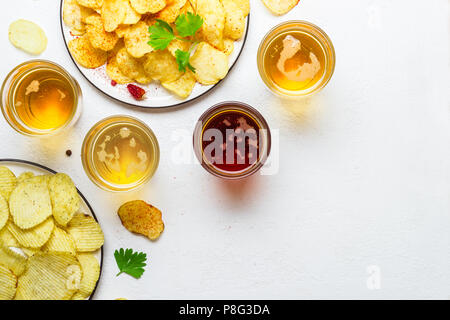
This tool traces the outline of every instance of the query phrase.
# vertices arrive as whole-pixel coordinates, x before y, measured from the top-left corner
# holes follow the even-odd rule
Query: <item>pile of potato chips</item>
[[[109,77],[118,84],[136,82],[144,85],[158,80],[163,87],[182,98],[189,97],[197,81],[205,86],[215,84],[226,76],[229,68],[228,59],[234,48],[234,42],[242,37],[245,29],[245,19],[250,9],[249,0],[64,0],[63,18],[66,25],[71,28],[73,35],[79,36],[69,42],[69,50],[76,61],[85,68],[96,68],[106,64],[106,71]],[[203,19],[203,25],[199,32],[200,43],[191,58],[191,64],[196,70],[195,74],[190,71],[180,72],[175,57],[176,49],[187,51],[191,43],[179,40],[173,41],[166,50],[155,50],[148,44],[149,38],[148,28],[159,18],[173,25],[178,15],[188,12],[199,14]]]
[[[87,299],[94,289],[99,278],[100,266],[94,254],[104,243],[104,237],[101,228],[92,216],[80,213],[80,198],[71,178],[65,174],[45,175],[36,176],[30,172],[26,172],[17,177],[6,167],[0,166],[0,299],[35,300]]]

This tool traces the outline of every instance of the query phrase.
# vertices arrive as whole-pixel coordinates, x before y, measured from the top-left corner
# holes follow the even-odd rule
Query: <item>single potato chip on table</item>
[[[35,55],[39,55],[46,49],[47,45],[47,38],[44,32],[41,27],[31,21],[20,19],[10,24],[9,29],[9,39],[12,44],[18,48],[23,50],[28,53]]]
[[[69,223],[66,230],[72,237],[74,239],[77,252],[90,252],[95,251],[103,245],[104,241],[104,236],[102,231],[99,225],[94,218],[88,215],[80,214],[76,214],[73,218]]]
[[[86,30],[87,36],[89,40],[94,48],[99,49],[106,51],[112,50],[115,46],[119,39],[119,38],[115,32],[109,32],[105,31],[101,17],[97,14],[89,16],[86,20]]]
[[[11,192],[16,188],[17,182],[17,181],[16,177],[13,172],[6,167],[2,166],[0,166],[0,194],[7,200],[9,200]]]
[[[7,267],[0,265],[0,300],[11,300],[14,298],[16,291],[17,278]]]
[[[211,85],[216,83],[227,75],[229,67],[228,66],[228,56],[223,52],[218,50],[205,42],[201,42],[197,47],[193,55],[190,60],[191,65],[195,68],[196,71],[194,75],[198,82],[204,85]]]
[[[162,212],[150,204],[140,200],[135,201],[131,201],[124,204],[118,209],[118,214],[125,228],[132,232],[142,234],[146,236],[151,240],[156,240],[164,230],[164,224],[162,220]]]
[[[9,269],[17,276],[20,276],[25,270],[26,266],[27,258],[5,246],[1,241],[0,243],[0,264]]]
[[[97,49],[92,46],[87,36],[83,34],[83,36],[73,39],[68,43],[69,50],[76,61],[82,66],[86,68],[97,68],[105,64],[107,60],[107,52],[103,50]]]
[[[69,300],[75,292],[79,289],[82,275],[80,264],[77,259],[73,255],[65,253],[42,253],[38,252],[28,259],[26,271],[18,280],[17,289],[15,299],[19,300]]]
[[[36,226],[52,215],[52,209],[49,190],[48,191],[47,178],[43,176],[38,176],[29,179],[19,184],[11,194],[9,201],[10,211],[11,216],[14,222],[19,228],[26,229]]]
[[[277,15],[282,15],[288,12],[293,8],[299,3],[299,0],[262,0],[265,6],[273,13]]]
[[[71,178],[67,175],[63,173],[57,173],[50,178],[48,185],[50,196],[53,212],[53,216],[55,220],[58,224],[62,226],[66,226],[73,217],[75,213],[79,210],[80,206],[80,198],[77,190]]]
[[[54,227],[54,222],[52,218],[49,218],[37,226],[27,229],[22,229],[17,226],[11,221],[8,222],[7,227],[10,232],[15,238],[21,246],[28,248],[39,248],[43,246],[50,238],[52,234]]]

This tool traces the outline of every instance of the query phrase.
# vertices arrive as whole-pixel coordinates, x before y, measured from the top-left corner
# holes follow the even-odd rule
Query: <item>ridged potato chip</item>
[[[69,50],[76,61],[82,66],[86,68],[97,68],[101,66],[106,63],[107,57],[107,52],[99,49],[94,48],[91,44],[87,36],[83,34],[83,36],[73,39],[68,43]]]
[[[265,6],[273,13],[277,15],[282,15],[288,12],[293,8],[299,3],[299,0],[262,0]]]
[[[17,184],[18,184],[25,181],[26,180],[34,177],[34,173],[30,172],[24,172],[18,176],[17,179]]]
[[[225,12],[222,3],[218,0],[196,0],[196,6],[197,14],[203,17],[203,24],[201,28],[201,34],[204,40],[220,50],[223,49],[223,32],[225,24]]]
[[[118,209],[118,214],[125,228],[132,232],[142,234],[152,240],[156,240],[164,230],[164,225],[161,211],[155,207],[140,200],[131,201],[124,204]]]
[[[19,276],[25,271],[27,259],[22,255],[14,251],[7,247],[2,243],[0,241],[0,264],[9,269],[17,276]]]
[[[31,228],[41,223],[52,215],[52,209],[49,190],[48,189],[46,177],[42,176],[34,177],[23,182],[18,185],[11,194],[9,201],[10,211],[11,216],[15,224],[19,227],[23,229]]]
[[[94,251],[98,249],[102,246],[104,242],[104,238],[103,233],[99,225],[93,217],[87,215],[81,214],[76,214],[73,218],[68,225],[66,230],[73,238],[75,242],[77,252],[90,252]]]
[[[134,10],[131,5],[129,1],[130,0],[125,0],[126,12],[124,21],[122,23],[128,25],[132,25],[138,22],[141,18],[141,14]]]
[[[137,12],[141,14],[150,13],[156,13],[161,10],[166,6],[166,1],[164,0],[130,0],[131,5],[134,9]]]
[[[17,277],[7,268],[1,265],[0,266],[0,300],[11,300],[14,298],[16,291]]]
[[[117,63],[119,68],[123,75],[124,75],[135,80],[139,83],[146,84],[150,83],[152,80],[144,71],[141,61],[132,57],[128,52],[126,48],[121,48],[118,52],[116,56]]]
[[[227,75],[228,71],[228,56],[223,52],[218,50],[205,42],[201,42],[197,47],[193,55],[190,60],[191,65],[196,69],[195,76],[198,82],[205,85],[210,85],[216,83]]]
[[[86,298],[78,291],[72,296],[71,300],[86,300]]]
[[[15,299],[18,300],[69,300],[72,296],[79,288],[82,274],[80,265],[75,256],[65,253],[37,253],[28,259],[26,271],[18,280],[17,289]]]
[[[53,216],[55,220],[58,224],[62,226],[66,226],[80,207],[80,198],[77,190],[71,178],[67,175],[63,173],[57,173],[50,178],[48,186],[52,206],[52,210]]]
[[[158,50],[147,54],[145,57],[144,68],[145,71],[152,79],[161,81],[162,82],[169,82],[174,81],[181,77],[183,73],[179,69],[178,65],[175,59],[168,50]]]
[[[26,248],[22,248],[24,247],[20,248],[27,256],[27,257],[31,257],[32,256],[38,252],[40,252],[40,249]]]
[[[232,39],[237,40],[241,38],[244,32],[245,28],[245,17],[243,12],[233,0],[222,0],[223,5],[225,13],[225,24],[223,33],[223,37]]]
[[[42,223],[32,228],[24,230],[15,225],[12,221],[8,221],[7,227],[10,232],[14,236],[21,246],[28,248],[39,248],[43,246],[50,238],[52,234],[54,227],[54,222],[52,218],[49,218]]]
[[[104,0],[101,10],[101,16],[103,21],[104,29],[108,32],[113,32],[118,26],[124,22],[127,12],[126,0]]]
[[[128,28],[127,29],[124,34],[124,43],[127,50],[129,54],[135,58],[139,58],[143,57],[147,53],[153,51],[153,48],[148,44],[149,38],[149,33],[148,29],[149,27],[144,21],[139,21],[138,23]]]
[[[105,31],[101,17],[97,14],[89,16],[86,20],[86,30],[87,36],[91,44],[94,48],[103,50],[108,51],[112,50],[115,46],[119,39],[119,38],[115,32],[109,32]]]
[[[191,93],[196,83],[196,81],[195,77],[191,71],[190,70],[186,70],[186,72],[178,79],[172,82],[163,82],[161,83],[163,87],[179,96],[180,98],[184,98],[188,97]]]
[[[4,228],[0,230],[0,243],[2,243],[7,247],[14,247],[19,248],[20,246],[20,244],[18,242],[10,232],[7,227],[4,227]]]
[[[65,231],[55,226],[52,234],[50,238],[41,249],[42,252],[56,252],[54,253],[62,252],[69,253],[76,256],[76,250],[75,243],[72,237]]]
[[[10,24],[9,29],[9,39],[12,44],[18,48],[23,50],[28,53],[35,55],[39,55],[46,49],[47,45],[47,38],[42,28],[33,22],[26,20],[20,19]]]
[[[86,7],[93,8],[91,9],[96,9],[101,8],[103,4],[103,0],[75,0],[77,1],[79,5]]]
[[[2,195],[0,193],[0,230],[5,226],[9,218],[9,208],[8,203]]]
[[[82,276],[79,290],[78,294],[84,299],[90,296],[95,288],[96,285],[99,278],[100,272],[100,266],[95,256],[89,253],[81,253],[76,256],[81,266],[82,272]]]
[[[157,18],[165,21],[170,24],[170,23],[174,23],[176,19],[181,12],[182,8],[186,5],[187,0],[171,0],[168,5],[157,14]]]
[[[9,200],[10,196],[10,195],[15,188],[16,188],[17,182],[16,176],[7,167],[1,166],[0,167],[0,194],[7,200]]]

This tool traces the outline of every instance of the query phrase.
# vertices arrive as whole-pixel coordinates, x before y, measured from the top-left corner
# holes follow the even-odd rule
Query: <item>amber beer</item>
[[[33,60],[20,65],[11,71],[4,81],[1,94],[2,98],[2,111],[7,121],[14,129],[23,134],[34,136],[42,136],[56,133],[74,124],[78,119],[81,112],[81,91],[79,86],[75,79],[66,72],[62,67],[49,61],[39,60]]]
[[[326,85],[330,79],[334,71],[335,61],[335,52],[331,41],[324,31],[312,24],[304,21],[290,21],[281,24],[270,30],[261,43],[258,52],[258,67],[261,77],[267,86],[274,92],[279,95],[289,97],[299,97],[309,95],[318,91]]]

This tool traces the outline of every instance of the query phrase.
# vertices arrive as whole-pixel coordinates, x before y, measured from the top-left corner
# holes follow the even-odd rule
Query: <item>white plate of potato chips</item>
[[[61,0],[61,23],[63,36],[69,52],[80,71],[92,85],[110,97],[124,103],[138,107],[156,108],[176,106],[193,100],[209,91],[228,74],[229,70],[236,62],[243,48],[247,35],[250,7],[249,0]],[[162,48],[158,48],[149,42],[150,35],[167,39],[167,31],[172,39]],[[189,23],[194,23],[193,16],[202,18],[202,24],[190,34]],[[162,34],[151,30],[156,26]]]
[[[50,169],[38,164],[22,160],[10,159],[0,159],[0,300],[81,300],[90,299],[95,291],[101,272],[104,236],[91,207],[85,198],[78,190],[69,176],[63,173],[57,173]]]

